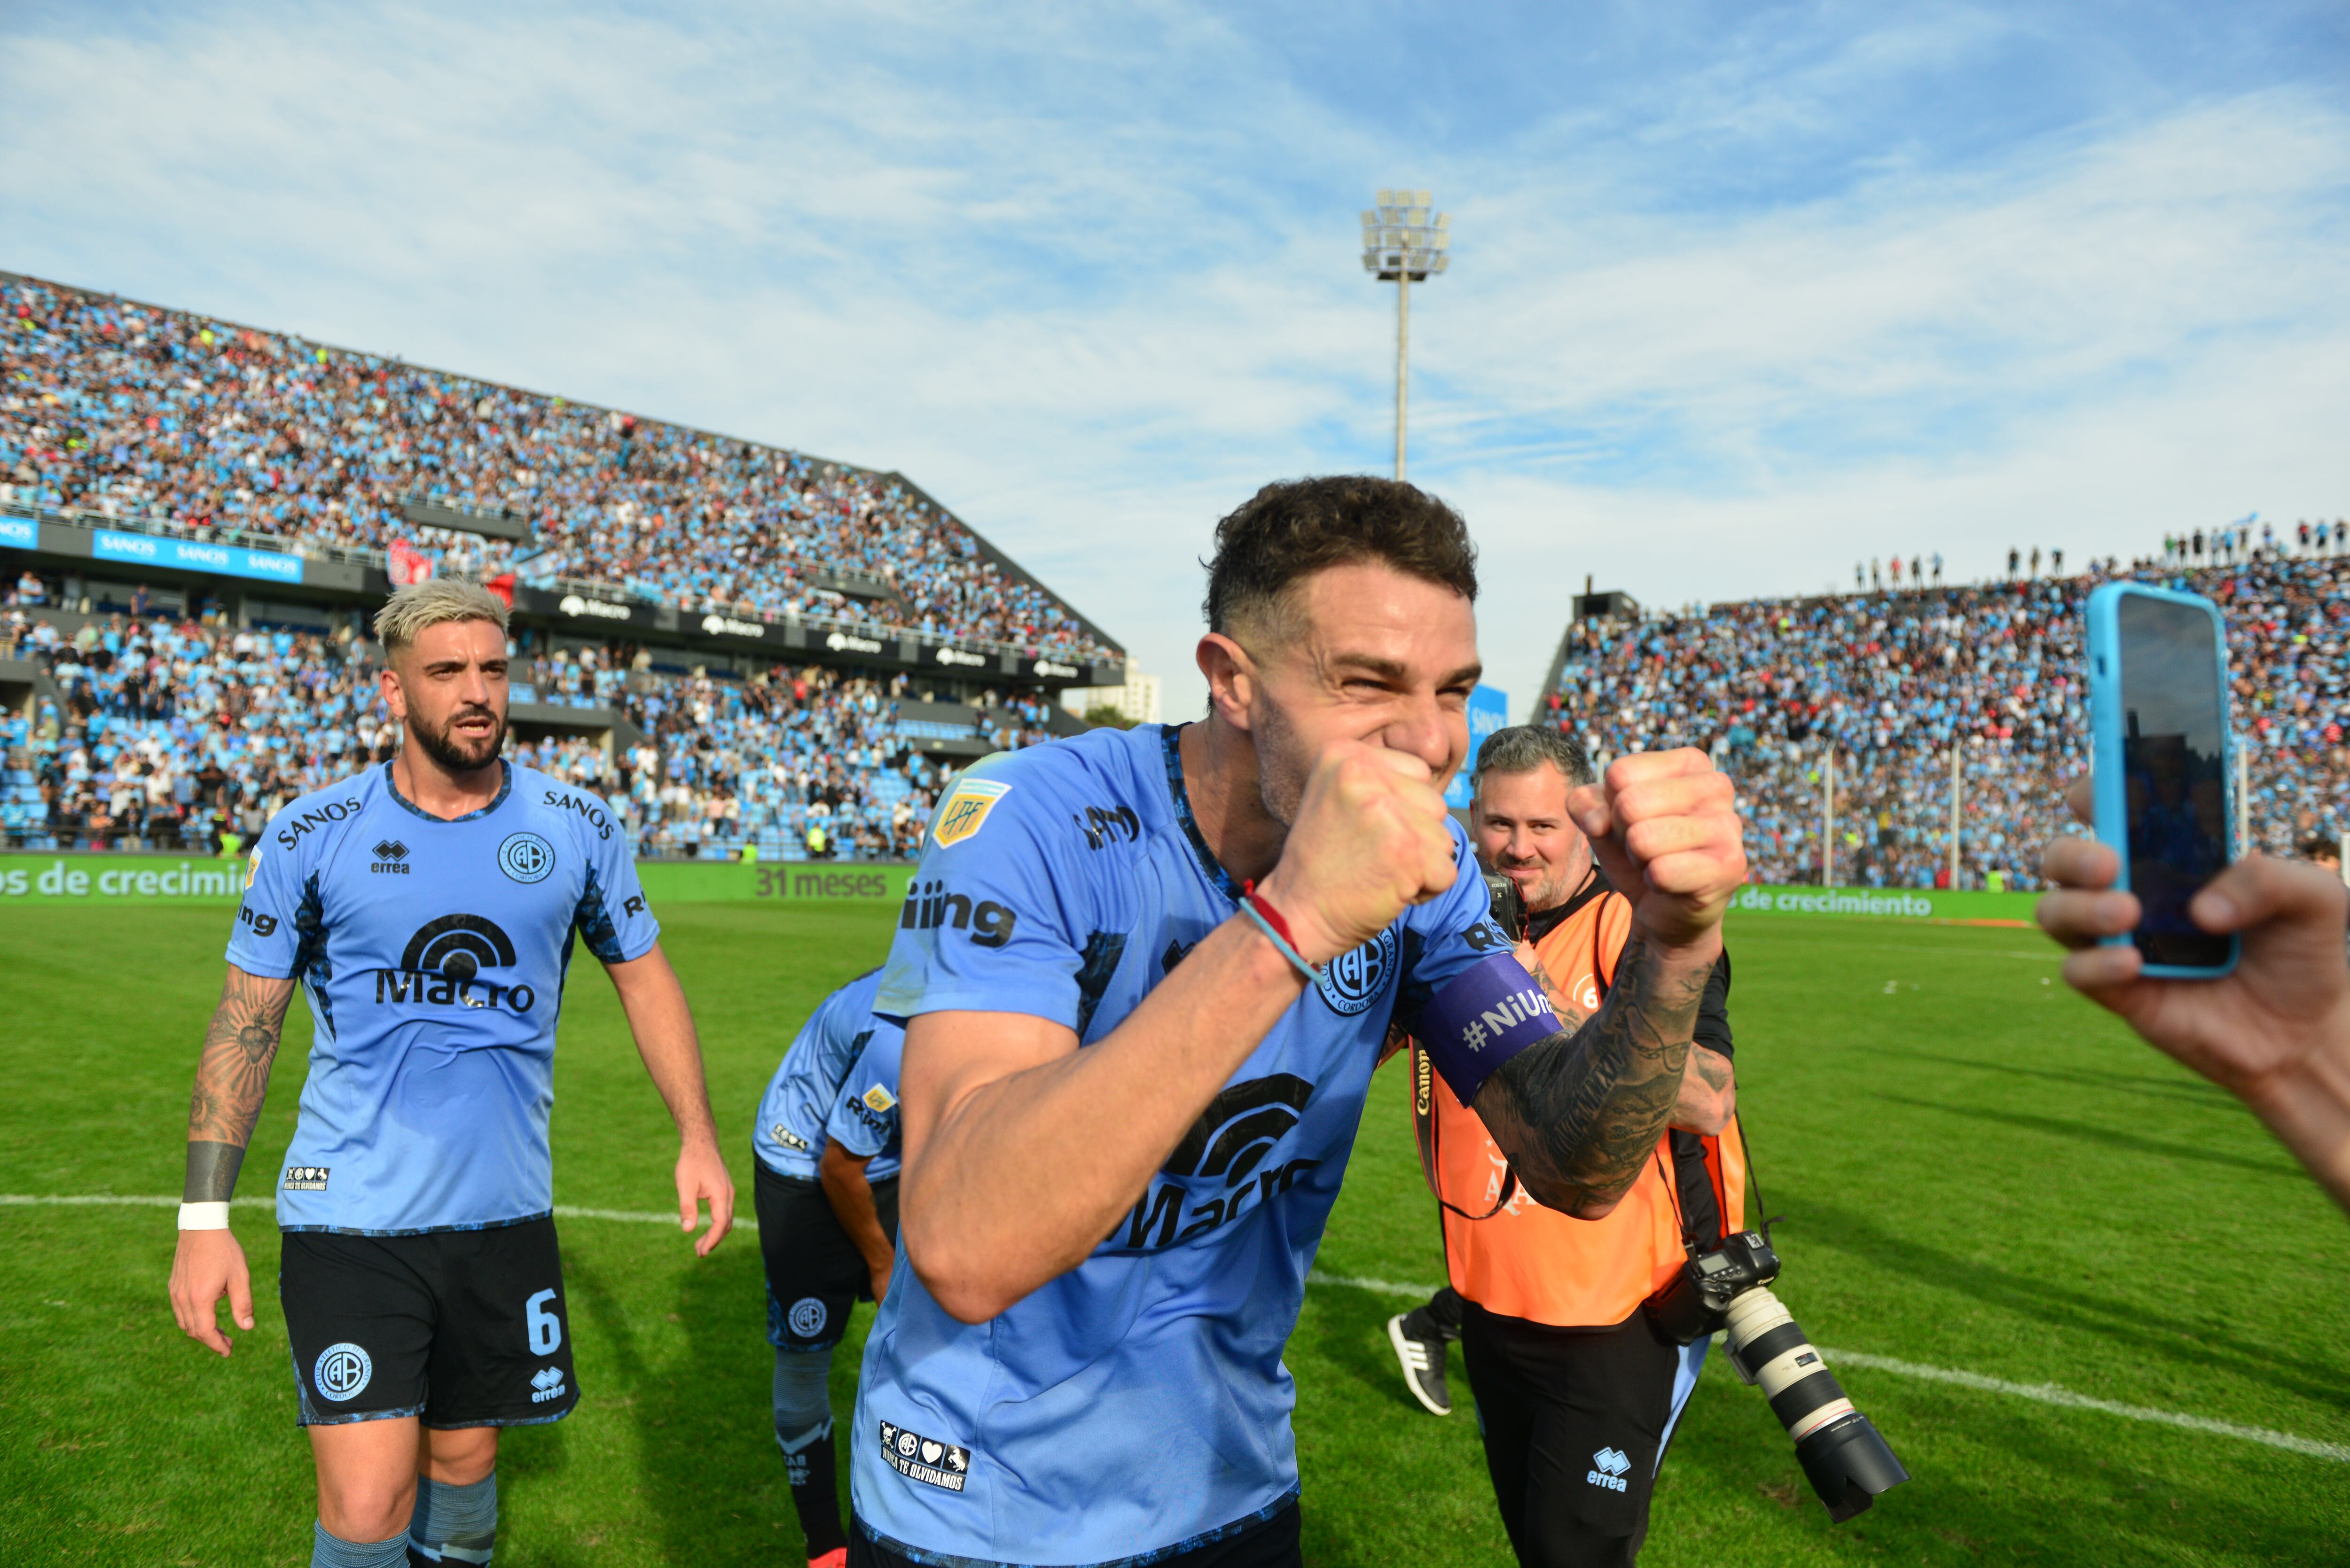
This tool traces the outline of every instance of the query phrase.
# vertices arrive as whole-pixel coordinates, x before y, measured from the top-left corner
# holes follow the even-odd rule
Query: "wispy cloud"
[[[2313,10],[2178,14],[2172,39],[2087,13],[1949,6],[1888,19],[1811,7],[1500,13],[1438,29],[1421,16],[1161,5],[1110,10],[838,6],[583,10],[213,6],[114,18],[26,11],[0,28],[0,263],[909,472],[1121,636],[1188,701],[1200,555],[1212,520],[1267,477],[1386,463],[1393,298],[1356,270],[1353,215],[1376,184],[1431,184],[1456,218],[1455,270],[1415,299],[1414,474],[1464,505],[1485,549],[1488,666],[1523,700],[1586,571],[1658,602],[1815,587],[1859,555],[1939,549],[1970,573],[2016,541],[2130,555],[2168,528],[2242,514],[2348,511],[2350,126],[2338,100],[2341,30]]]

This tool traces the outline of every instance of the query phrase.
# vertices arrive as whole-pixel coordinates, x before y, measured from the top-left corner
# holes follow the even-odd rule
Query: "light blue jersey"
[[[553,1206],[548,1131],[556,1023],[575,928],[590,951],[607,963],[634,960],[652,950],[659,933],[634,871],[625,828],[602,800],[542,773],[505,763],[502,791],[489,807],[451,822],[429,816],[399,795],[388,763],[296,800],[276,816],[255,846],[225,958],[252,975],[300,980],[315,1019],[307,1077],[276,1200],[284,1229],[390,1234],[498,1226],[547,1214]]]
[[[899,1174],[901,1150],[899,1101],[903,1029],[889,1021],[876,1019],[872,1039],[846,1073],[825,1127],[825,1134],[848,1154],[869,1161],[865,1173],[869,1183]]]
[[[1281,1360],[1390,1023],[1410,1028],[1432,990],[1508,942],[1490,921],[1488,897],[1456,827],[1456,857],[1467,869],[1449,890],[1338,961],[1282,1017],[1176,1148],[1132,1211],[1084,1262],[985,1324],[965,1325],[942,1311],[900,1256],[867,1345],[851,1446],[856,1516],[884,1544],[921,1563],[1125,1563],[1206,1542],[1276,1511],[1298,1491],[1291,1379]],[[941,802],[886,967],[878,1008],[886,1016],[967,1009],[1034,1014],[1067,1025],[1087,1046],[1112,1032],[1193,946],[1235,914],[1238,888],[1197,833],[1183,789],[1176,730],[1107,730],[983,761]],[[1037,1151],[1036,1179],[1087,1153],[1066,1147]]]
[[[855,1152],[877,1157],[867,1171],[868,1182],[896,1174],[899,1162],[894,1137],[898,1050],[903,1029],[896,1021],[875,1018],[872,1007],[882,972],[877,969],[840,988],[826,998],[792,1042],[763,1096],[757,1114],[754,1142],[755,1157],[777,1174],[809,1180],[818,1180],[819,1163],[844,1083],[867,1055],[879,1051],[888,1062],[885,1097],[890,1134],[884,1160],[879,1148],[851,1146]],[[871,1085],[859,1079],[859,1094]]]

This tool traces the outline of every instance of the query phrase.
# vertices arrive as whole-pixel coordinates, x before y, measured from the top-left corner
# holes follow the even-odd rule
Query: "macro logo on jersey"
[[[544,879],[555,867],[555,853],[551,845],[536,833],[517,832],[502,841],[496,859],[502,870],[513,880],[525,884],[535,884]]]
[[[978,833],[996,804],[1013,786],[998,781],[966,777],[955,785],[940,806],[933,822],[933,841],[945,847],[972,837]]]
[[[1134,1207],[1123,1233],[1114,1231],[1110,1241],[1123,1250],[1156,1250],[1186,1241],[1234,1221],[1249,1210],[1252,1194],[1259,1206],[1291,1187],[1298,1176],[1320,1164],[1315,1158],[1282,1161],[1274,1157],[1282,1140],[1298,1123],[1315,1085],[1291,1074],[1276,1074],[1230,1085],[1218,1094],[1170,1155],[1158,1181]]]
[[[512,968],[516,961],[515,948],[504,930],[484,916],[452,913],[421,926],[408,942],[398,968],[376,971],[376,1002],[431,1007],[455,1006],[481,1009],[504,1006],[518,1013],[527,1013],[536,1000],[533,986],[483,978],[485,970]]]
[[[372,851],[374,859],[369,867],[370,873],[408,875],[413,870],[406,862],[411,852],[403,842],[394,839],[378,841]]]
[[[332,1402],[345,1402],[363,1392],[371,1378],[372,1360],[365,1349],[355,1343],[342,1342],[326,1347],[314,1365],[313,1387],[320,1397]]]
[[[910,1479],[956,1492],[963,1491],[970,1466],[970,1451],[965,1448],[931,1439],[884,1420],[878,1423],[881,1450],[891,1467]]]
[[[1398,971],[1398,940],[1393,928],[1381,930],[1376,939],[1330,961],[1316,986],[1327,1006],[1343,1016],[1355,1016],[1367,1011],[1378,1001]]]

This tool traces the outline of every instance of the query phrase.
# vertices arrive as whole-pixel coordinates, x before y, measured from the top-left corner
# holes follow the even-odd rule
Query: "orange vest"
[[[1669,1133],[1623,1200],[1604,1219],[1584,1221],[1543,1206],[1508,1179],[1508,1161],[1476,1115],[1463,1106],[1416,1048],[1411,1061],[1414,1115],[1432,1117],[1433,1144],[1427,1174],[1438,1197],[1462,1213],[1440,1209],[1450,1282],[1460,1294],[1493,1313],[1559,1327],[1598,1327],[1622,1323],[1681,1269],[1686,1258],[1674,1192],[1667,1184],[1675,1167]],[[1611,890],[1570,914],[1534,945],[1553,982],[1586,1013],[1596,1011],[1631,929],[1631,906]],[[1726,1233],[1742,1229],[1745,1154],[1736,1136],[1700,1138]]]

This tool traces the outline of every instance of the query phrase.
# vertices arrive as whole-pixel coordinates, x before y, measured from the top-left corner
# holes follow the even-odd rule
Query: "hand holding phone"
[[[2210,979],[2227,974],[2239,960],[2238,936],[2208,930],[2190,917],[2189,907],[2198,892],[2234,861],[2232,764],[2223,626],[2217,606],[2201,597],[2129,583],[2113,583],[2095,590],[2086,607],[2096,837],[2121,857],[2116,887],[2137,896],[2142,916],[2134,929],[2108,940],[2133,944],[2145,958],[2144,973],[2158,978]]]

